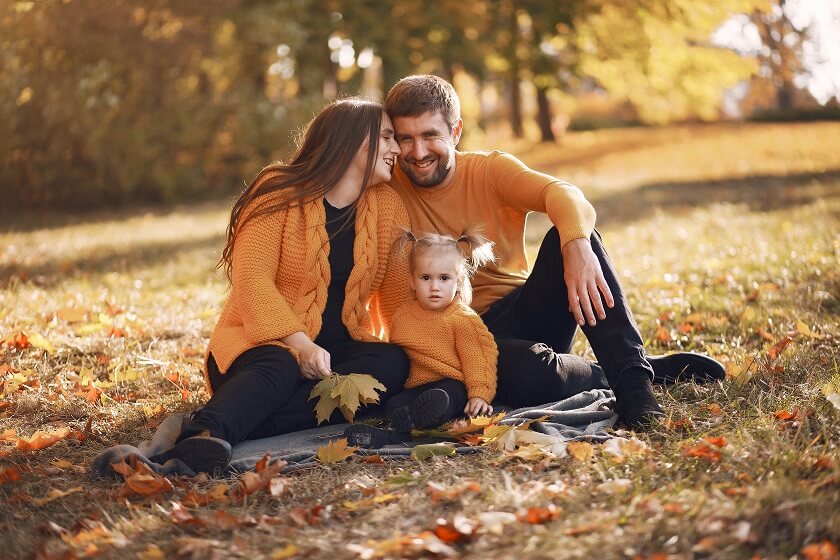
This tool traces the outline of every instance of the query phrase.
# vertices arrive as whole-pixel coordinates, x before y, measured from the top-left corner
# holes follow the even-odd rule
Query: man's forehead
[[[405,132],[421,132],[425,130],[429,130],[448,131],[448,126],[442,114],[438,111],[429,111],[420,115],[395,117],[392,119],[396,133]]]

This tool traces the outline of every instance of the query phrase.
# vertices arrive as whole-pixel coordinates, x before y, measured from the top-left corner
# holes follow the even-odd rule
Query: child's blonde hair
[[[479,267],[496,260],[492,248],[494,244],[481,234],[482,229],[477,226],[466,228],[458,238],[434,233],[424,233],[416,235],[409,229],[405,228],[396,241],[397,254],[401,255],[408,248],[409,269],[412,274],[415,268],[415,257],[419,252],[434,251],[437,255],[452,252],[459,256],[458,273],[458,296],[463,305],[470,305],[472,298],[472,289],[469,278]]]

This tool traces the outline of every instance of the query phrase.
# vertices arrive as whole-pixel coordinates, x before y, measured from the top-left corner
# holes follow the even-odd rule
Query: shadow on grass
[[[644,185],[635,189],[609,194],[591,201],[596,208],[599,223],[612,225],[625,224],[649,217],[656,211],[694,209],[713,204],[745,204],[752,212],[764,212],[787,209],[797,206],[810,204],[821,199],[840,198],[840,169],[823,173],[805,173],[780,176],[776,175],[761,175],[713,181],[669,182]]]
[[[176,259],[179,254],[194,251],[212,251],[215,259],[220,255],[225,240],[214,234],[187,241],[177,240],[153,243],[142,245],[134,244],[130,247],[121,248],[117,247],[99,251],[95,255],[85,254],[67,258],[56,257],[33,266],[13,264],[0,265],[0,288],[9,286],[15,282],[31,282],[42,288],[53,287],[68,278],[84,273],[101,274],[112,272],[129,273],[136,270],[151,268],[167,261]],[[208,276],[213,273],[211,264],[207,271]]]

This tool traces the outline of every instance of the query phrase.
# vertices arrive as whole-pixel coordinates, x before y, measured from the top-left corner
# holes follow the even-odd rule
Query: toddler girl
[[[389,341],[402,346],[410,359],[410,372],[403,391],[386,402],[386,418],[390,431],[361,424],[350,426],[346,432],[350,444],[368,447],[380,447],[385,444],[409,440],[410,429],[437,426],[461,414],[475,416],[492,412],[491,402],[496,392],[496,368],[498,352],[493,338],[481,319],[469,306],[472,294],[469,276],[479,267],[493,260],[492,244],[474,230],[465,231],[459,238],[429,233],[417,237],[407,229],[398,240],[397,250],[400,255],[408,245],[410,281],[414,299],[398,308],[393,317]]]

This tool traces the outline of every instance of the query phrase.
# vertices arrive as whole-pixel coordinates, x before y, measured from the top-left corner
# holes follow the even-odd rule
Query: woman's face
[[[392,122],[388,115],[383,112],[381,120],[378,146],[371,177],[368,186],[376,184],[390,181],[396,157],[400,152],[399,147],[394,138],[394,132]],[[368,144],[367,142],[360,148],[355,160],[359,163],[362,170],[366,163],[368,152]]]

